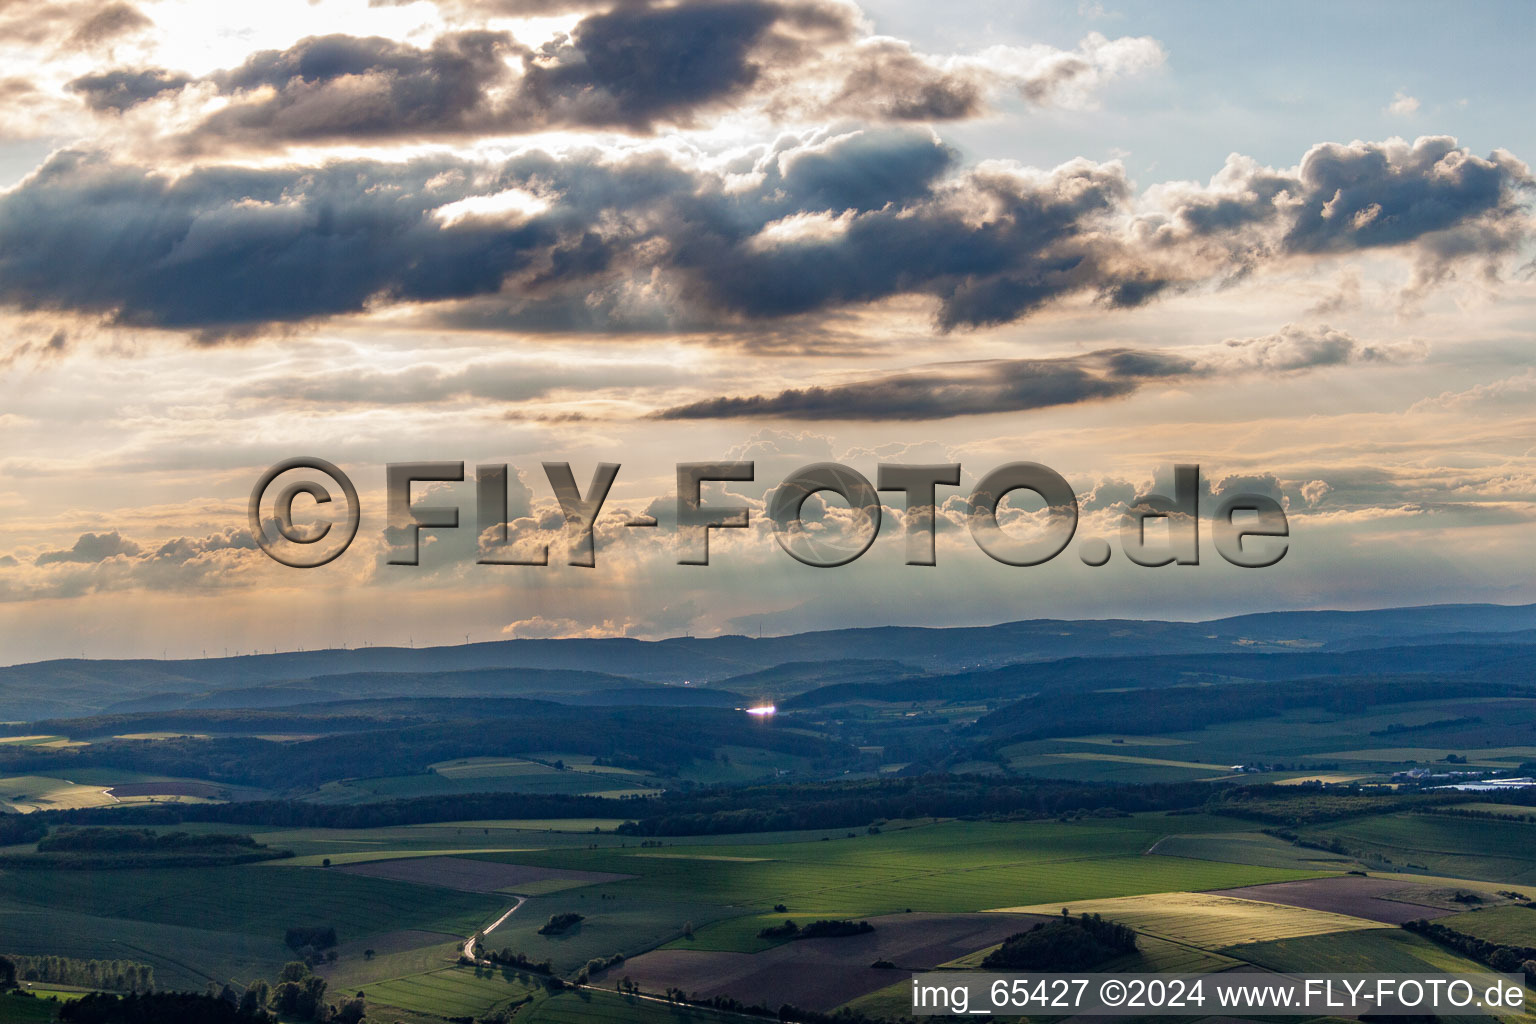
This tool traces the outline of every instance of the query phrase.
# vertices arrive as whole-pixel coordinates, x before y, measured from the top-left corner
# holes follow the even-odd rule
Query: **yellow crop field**
[[[78,784],[66,779],[44,776],[15,776],[0,778],[0,804],[23,813],[38,810],[70,809],[110,805],[119,802],[104,791],[108,787]]]
[[[1127,736],[1097,735],[1095,736],[1069,737],[1060,738],[1058,742],[1077,743],[1108,746],[1113,745],[1156,747],[1190,745],[1192,740],[1160,736]]]
[[[1365,774],[1331,773],[1320,773],[1273,780],[1273,785],[1294,786],[1314,782],[1326,784],[1338,784],[1351,782],[1371,777]]]
[[[1073,914],[1096,913],[1110,920],[1127,924],[1146,934],[1213,950],[1243,944],[1329,933],[1391,927],[1376,922],[1328,912],[1203,893],[1173,892],[1166,893],[1001,909],[996,912],[1053,914],[1065,907]]]
[[[1155,758],[1131,755],[1124,755],[1093,752],[1066,752],[1046,754],[1042,756],[1059,759],[1110,762],[1161,766],[1218,772],[1224,774],[1228,772],[1228,766],[1188,761]]]

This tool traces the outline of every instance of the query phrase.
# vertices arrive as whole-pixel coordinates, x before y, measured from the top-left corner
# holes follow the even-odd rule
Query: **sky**
[[[1528,59],[1536,12],[1528,3],[1246,5],[879,0],[276,0],[256,7],[180,0],[0,0],[0,663],[59,657],[180,657],[343,646],[465,643],[521,637],[751,634],[890,624],[955,625],[1037,618],[1204,618],[1266,610],[1535,600],[1536,417],[1533,73]],[[839,462],[875,482],[882,464],[961,465],[961,485],[938,487],[936,565],[906,565],[904,496],[885,491],[880,531],[860,558],[832,569],[801,565],[782,550],[763,511],[779,483],[802,466]],[[281,566],[255,544],[246,506],[265,468],[296,455],[329,460],[356,485],[361,525],[351,546],[319,569]],[[996,562],[972,538],[971,489],[992,470],[1017,461],[1047,465],[1076,493],[1077,531],[1060,556],[1033,567]],[[1127,512],[1148,494],[1170,494],[1179,464],[1199,464],[1200,564],[1135,566],[1119,542]],[[704,502],[747,506],[749,526],[710,533],[710,565],[680,565],[676,465],[751,460],[753,480],[705,484]],[[419,565],[390,564],[385,465],[462,461],[466,480],[415,484],[417,505],[458,508],[459,528],[421,531]],[[1264,494],[1286,512],[1286,557],[1265,569],[1229,565],[1210,542],[1224,496]],[[566,463],[583,494],[600,462],[621,466],[597,517],[594,566],[571,565],[569,528],[542,463]],[[509,465],[507,538],[523,554],[549,548],[548,565],[481,565],[475,466]],[[857,552],[870,523],[824,491],[804,504],[804,532],[833,551]],[[1020,545],[1060,525],[1028,490],[1003,499],[1002,529]],[[331,503],[293,502],[299,527],[345,532],[339,486]],[[1107,565],[1079,557],[1099,538],[1111,541]],[[258,514],[273,539],[271,493]]]

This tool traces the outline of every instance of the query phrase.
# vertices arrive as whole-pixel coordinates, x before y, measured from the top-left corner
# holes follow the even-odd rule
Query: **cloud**
[[[1417,258],[1414,287],[1427,287],[1465,260],[1495,262],[1528,236],[1530,171],[1506,152],[1480,159],[1446,139],[1314,146],[1294,172],[1270,171],[1236,158],[1206,187],[1174,182],[1137,197],[1120,164],[1076,160],[1047,172],[994,162],[961,169],[955,153],[924,129],[884,128],[787,136],[723,169],[693,167],[656,151],[523,151],[498,164],[442,155],[401,162],[354,160],[311,166],[202,166],[175,177],[89,153],[63,150],[0,199],[0,300],[25,310],[67,310],[107,315],[120,324],[188,330],[209,338],[394,305],[496,299],[496,327],[532,330],[709,330],[832,312],[906,295],[931,298],[943,330],[1009,323],[1069,297],[1084,296],[1110,307],[1137,307],[1165,294],[1222,282],[1274,262],[1386,247],[1405,247]]]
[[[91,109],[100,112],[111,111],[120,113],[136,105],[166,93],[179,90],[191,81],[190,77],[158,67],[135,69],[120,69],[82,76],[69,82],[68,87],[82,97]]]
[[[427,363],[386,371],[352,370],[344,372],[275,374],[238,387],[235,395],[293,404],[319,404],[358,403],[390,406],[467,398],[514,402],[542,396],[557,388],[569,388],[588,394],[602,387],[633,387],[678,382],[684,375],[672,366],[606,364],[595,360],[579,366],[541,361],[478,360],[450,370]],[[581,421],[588,418],[579,414],[539,413],[534,417],[544,421]],[[525,418],[527,413],[508,413],[505,418]]]
[[[1424,357],[1425,347],[1416,343],[1366,344],[1327,326],[1308,328],[1288,325],[1280,331],[1264,337],[1228,341],[1214,348],[1181,353],[1152,350],[1108,349],[1079,356],[940,364],[850,384],[788,389],[772,395],[715,398],[661,410],[652,417],[664,420],[747,418],[890,421],[935,419],[1032,410],[1126,396],[1155,381],[1179,382],[1216,375],[1254,372],[1293,373],[1320,367],[1359,363],[1396,363]]]
[[[142,550],[138,544],[121,536],[116,530],[109,533],[82,533],[72,547],[66,550],[44,551],[35,558],[34,564],[40,566],[58,563],[95,563],[119,556],[130,556],[139,554]]]
[[[17,569],[0,581],[0,602],[76,597],[97,592],[136,590],[150,590],[175,593],[237,585],[254,578],[250,574],[268,570],[270,562],[258,549],[247,527],[232,526],[201,536],[180,536],[156,542],[140,542],[121,535],[118,531],[81,534],[70,549],[44,551],[32,559],[32,568],[23,567],[13,556],[0,557],[0,566]]]
[[[1420,106],[1420,100],[1408,94],[1401,90],[1397,90],[1392,102],[1385,108],[1385,112],[1396,116],[1408,116],[1418,111]]]
[[[1135,382],[1107,373],[1091,359],[989,361],[936,367],[926,371],[892,375],[847,385],[790,389],[768,396],[718,398],[664,410],[655,418],[669,420],[762,417],[831,420],[918,420],[1042,408],[1126,395],[1136,388]]]
[[[56,329],[45,340],[22,342],[14,346],[0,358],[0,371],[9,370],[17,365],[30,361],[39,365],[60,358],[71,349],[68,335],[63,329]]]
[[[1462,409],[1486,404],[1497,405],[1509,402],[1524,404],[1529,401],[1528,397],[1536,388],[1536,370],[1527,370],[1520,374],[1458,391],[1445,391],[1438,395],[1422,399],[1412,405],[1407,412],[1411,414],[1426,412]]]
[[[508,32],[462,31],[446,34],[424,48],[391,39],[337,34],[303,39],[286,49],[254,53],[240,66],[205,78],[229,101],[204,119],[183,144],[206,149],[227,141],[257,146],[322,139],[379,139],[428,135],[521,134],[560,128],[610,128],[639,133],[692,124],[703,114],[728,109],[759,111],[777,120],[857,117],[882,121],[951,120],[979,116],[1010,92],[1037,106],[1091,107],[1108,82],[1155,68],[1165,59],[1160,44],[1149,38],[1110,39],[1092,32],[1072,51],[1045,46],[995,46],[973,55],[928,55],[902,40],[869,34],[859,9],[840,0],[697,0],[669,5],[627,3],[581,17],[570,30],[543,41],[516,40]],[[117,111],[165,93],[138,84],[117,94]],[[133,75],[127,69],[96,77]]]
[[[489,117],[488,88],[505,80],[510,73],[504,58],[519,50],[506,32],[468,31],[442,36],[426,50],[384,38],[335,35],[308,38],[283,51],[261,51],[250,56],[240,67],[211,76],[220,91],[236,99],[207,118],[197,130],[200,135],[293,140],[421,134],[470,131]]]
[[[76,25],[65,44],[68,49],[87,49],[151,27],[154,23],[136,8],[120,0],[101,5]]]
[[[1354,363],[1398,363],[1423,359],[1428,347],[1416,341],[1389,343],[1363,344],[1345,332],[1324,326],[1310,328],[1288,325],[1280,331],[1266,336],[1224,341],[1222,350],[1209,361],[1211,366],[1246,371],[1286,372]]]
[[[91,50],[140,32],[152,26],[152,21],[134,6],[121,0],[35,0],[27,3],[16,2],[0,3],[0,37],[10,45],[49,47],[64,51]]]

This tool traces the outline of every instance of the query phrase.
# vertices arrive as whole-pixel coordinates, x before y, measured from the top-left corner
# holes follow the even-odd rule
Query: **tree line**
[[[10,970],[0,965],[0,988],[8,975],[15,982],[35,982],[128,992],[148,992],[154,988],[154,973],[151,965],[125,960],[102,960],[78,959],[52,955],[38,956],[8,954],[0,960],[10,963]]]

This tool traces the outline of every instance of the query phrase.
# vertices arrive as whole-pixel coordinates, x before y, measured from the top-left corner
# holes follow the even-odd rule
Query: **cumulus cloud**
[[[139,554],[142,550],[138,544],[121,536],[116,530],[109,533],[83,533],[70,549],[45,551],[34,558],[34,564],[39,566],[58,563],[95,563],[119,556],[130,556]]]
[[[1393,100],[1386,108],[1387,113],[1398,116],[1407,116],[1417,112],[1420,106],[1420,102],[1417,98],[1398,89],[1395,94]]]
[[[1209,366],[1243,370],[1286,372],[1353,363],[1399,363],[1422,359],[1427,352],[1427,345],[1414,341],[1369,344],[1360,342],[1347,333],[1324,326],[1310,328],[1287,324],[1282,330],[1266,336],[1225,341],[1222,348],[1209,362]]]
[[[1207,187],[1179,182],[1136,195],[1120,164],[1076,160],[1048,172],[992,162],[968,168],[927,130],[887,128],[789,135],[723,169],[693,167],[658,152],[522,152],[498,164],[442,155],[402,163],[353,159],[309,167],[204,166],[174,177],[84,152],[62,151],[0,200],[0,301],[28,310],[70,310],[109,315],[118,323],[189,330],[211,337],[397,304],[495,298],[505,312],[497,326],[530,329],[710,329],[826,312],[908,295],[931,298],[941,330],[1008,323],[1068,297],[1086,296],[1112,308],[1140,306],[1161,295],[1224,281],[1277,261],[1397,246],[1415,255],[1415,281],[1444,276],[1463,261],[1497,261],[1528,235],[1530,172],[1507,152],[1480,159],[1446,138],[1316,146],[1293,171],[1272,171],[1235,158]]]
[[[239,585],[270,565],[244,526],[233,526],[204,535],[179,536],[155,542],[131,539],[117,531],[81,534],[69,549],[46,550],[32,558],[30,568],[11,555],[0,557],[0,566],[11,570],[0,583],[0,602],[73,597],[96,592],[132,590],[186,591]]]
[[[882,120],[950,120],[977,116],[1010,92],[1037,106],[1091,107],[1109,81],[1155,69],[1165,57],[1157,41],[1147,38],[1110,39],[1092,32],[1072,51],[1046,46],[995,46],[973,55],[928,55],[899,39],[869,35],[860,10],[840,0],[697,0],[676,4],[627,3],[581,17],[569,31],[541,41],[485,30],[449,32],[424,48],[391,39],[336,34],[302,39],[287,49],[256,52],[240,66],[205,78],[227,100],[184,141],[204,148],[232,139],[251,145],[323,139],[364,139],[447,134],[516,134],[555,128],[610,128],[647,133],[660,124],[687,126],[706,113],[725,108],[760,111],[775,117],[858,117]],[[109,106],[81,90],[95,110],[121,110],[172,91],[125,69],[90,77],[122,80]]]

